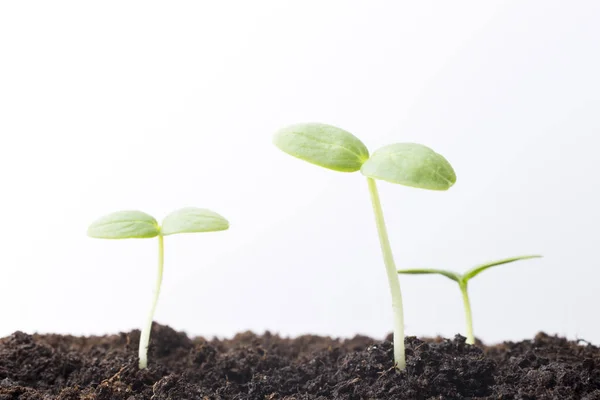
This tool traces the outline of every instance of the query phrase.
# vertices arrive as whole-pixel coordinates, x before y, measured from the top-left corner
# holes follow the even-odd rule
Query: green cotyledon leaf
[[[149,238],[156,237],[160,232],[160,228],[156,220],[150,215],[140,211],[132,210],[125,210],[112,213],[101,217],[90,225],[87,232],[88,236],[95,238],[110,239],[145,238]]]
[[[175,211],[165,217],[163,221],[161,231],[163,236],[181,233],[212,232],[225,230],[229,228],[229,223],[224,217],[217,213],[207,209],[192,207],[187,207]]]
[[[490,268],[497,266],[514,262],[521,260],[524,260],[536,258],[541,258],[541,255],[529,255],[525,256],[522,256],[509,258],[487,263],[474,267],[465,273],[464,276],[465,282],[472,278],[476,276],[482,272]]]
[[[368,149],[358,138],[343,129],[330,125],[319,123],[302,123],[288,126],[278,131],[273,138],[274,144],[283,151],[293,156],[313,164],[339,172],[354,172],[359,170],[363,164],[369,157]]]
[[[462,276],[458,274],[451,271],[435,269],[405,269],[396,271],[400,274],[437,274],[442,275],[450,279],[460,283]]]
[[[456,175],[450,163],[442,156],[426,146],[413,143],[397,143],[380,148],[361,166],[361,173],[368,177],[412,187],[433,190],[448,190],[456,181]]]

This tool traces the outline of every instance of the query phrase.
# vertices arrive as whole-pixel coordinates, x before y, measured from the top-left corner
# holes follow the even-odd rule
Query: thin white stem
[[[394,315],[394,329],[393,334],[394,356],[397,369],[404,370],[406,366],[405,356],[404,333],[404,324],[402,299],[400,285],[397,271],[393,257],[386,227],[383,215],[383,212],[375,180],[371,178],[367,178],[374,213],[382,252],[392,298],[392,304]]]
[[[143,369],[147,368],[147,356],[152,325],[155,312],[159,296],[163,276],[164,258],[164,238],[161,233],[158,236],[158,272],[154,290],[153,301],[146,323],[141,333],[139,347],[139,368]]]
[[[472,315],[469,297],[468,292],[467,282],[460,282],[459,284],[462,295],[463,302],[465,311],[466,327],[466,343],[473,345],[475,341],[473,330]]]

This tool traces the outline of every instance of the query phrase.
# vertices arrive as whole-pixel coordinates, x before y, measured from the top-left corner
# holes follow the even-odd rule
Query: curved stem
[[[392,300],[392,304],[394,315],[394,329],[393,333],[394,355],[395,362],[398,369],[402,370],[406,368],[404,338],[404,323],[402,299],[400,286],[396,268],[392,253],[378,192],[375,180],[371,178],[367,178],[369,190],[373,207],[381,248],[386,269]]]
[[[145,325],[141,333],[139,347],[139,368],[144,370],[147,366],[147,356],[152,325],[155,312],[160,291],[163,276],[164,258],[164,237],[159,233],[158,238],[159,247],[158,250],[158,272],[154,290],[153,302]]]
[[[462,281],[459,284],[462,295],[464,306],[465,311],[466,327],[466,343],[473,345],[475,341],[473,330],[472,315],[471,307],[468,292],[467,282]]]

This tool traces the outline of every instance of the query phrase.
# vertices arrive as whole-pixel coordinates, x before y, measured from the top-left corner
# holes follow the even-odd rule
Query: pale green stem
[[[467,282],[459,282],[459,284],[462,295],[464,305],[466,322],[466,343],[473,345],[475,341],[473,330],[472,314],[470,302],[468,292]]]
[[[158,272],[154,290],[153,301],[146,323],[141,333],[139,347],[139,368],[143,369],[147,368],[147,356],[152,325],[155,312],[160,292],[163,274],[164,260],[164,237],[159,233],[158,238],[159,249],[158,247]]]
[[[378,191],[375,180],[371,178],[367,178],[374,213],[382,252],[385,265],[392,298],[392,304],[394,315],[393,343],[394,347],[394,359],[396,363],[396,367],[401,370],[404,370],[406,366],[405,355],[403,309],[401,292],[399,280],[390,245]]]

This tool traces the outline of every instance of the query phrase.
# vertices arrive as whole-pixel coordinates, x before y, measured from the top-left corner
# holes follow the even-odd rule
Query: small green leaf
[[[396,271],[400,274],[437,274],[442,275],[446,277],[459,283],[462,278],[460,275],[450,271],[434,269],[405,269]]]
[[[156,220],[150,215],[140,211],[129,210],[112,213],[102,217],[97,220],[90,225],[87,232],[88,236],[95,238],[112,239],[141,238],[150,238],[155,237],[160,233],[160,229]]]
[[[206,209],[191,207],[187,207],[175,211],[168,215],[164,218],[161,230],[163,236],[174,234],[183,233],[209,232],[225,230],[229,228],[229,224],[227,220],[217,213]]]
[[[354,172],[359,170],[363,164],[369,157],[368,149],[359,139],[350,133],[340,128],[322,123],[304,123],[289,126],[278,131],[275,135],[273,141],[276,146],[283,151],[293,156],[319,166],[341,172]]]
[[[466,272],[463,276],[465,282],[469,280],[479,274],[485,270],[495,266],[511,263],[516,261],[543,257],[540,255],[530,255],[528,256],[524,256],[509,258],[501,260],[480,265],[473,268]]]
[[[365,176],[407,186],[432,190],[447,190],[456,182],[456,176],[452,167],[444,157],[423,145],[411,143],[399,143],[382,147],[378,150],[362,165],[361,172]]]

